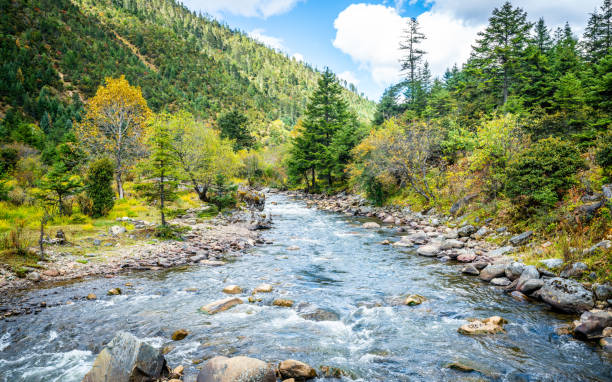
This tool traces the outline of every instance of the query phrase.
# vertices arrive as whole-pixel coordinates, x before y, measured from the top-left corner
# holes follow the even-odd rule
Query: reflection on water
[[[223,267],[191,267],[159,272],[145,272],[108,279],[96,279],[28,293],[22,297],[32,302],[45,301],[50,304],[76,299],[74,304],[47,308],[38,314],[15,317],[0,322],[0,381],[80,381],[103,346],[119,330],[127,330],[157,346],[173,346],[167,357],[171,366],[181,364],[186,367],[186,380],[193,380],[202,361],[217,355],[246,355],[270,361],[294,358],[315,366],[328,365],[342,368],[361,381],[438,381],[473,380],[534,381],[612,381],[611,363],[595,347],[554,333],[554,327],[570,318],[549,313],[544,305],[517,302],[496,288],[459,274],[457,265],[417,256],[412,252],[377,244],[395,233],[383,229],[379,231],[361,229],[357,219],[306,209],[303,203],[272,195],[271,200],[279,203],[266,207],[275,217],[275,228],[264,235],[275,243],[253,249],[253,253]],[[225,297],[221,291],[224,285],[237,284],[245,289],[245,298],[255,286],[264,282],[274,284],[275,292],[263,296],[262,304],[244,304],[212,317],[199,313],[197,308],[211,301]],[[507,333],[494,336],[470,337],[459,335],[456,330],[467,318],[500,315],[508,319]],[[429,301],[415,307],[396,305],[397,298],[410,293],[424,295]],[[453,360],[468,363],[480,372],[465,373],[445,368]],[[271,301],[278,297],[295,300],[294,309],[271,307]],[[330,321],[307,320],[317,308],[332,312]],[[187,329],[191,334],[182,342],[169,341],[171,333],[178,328]],[[105,290],[119,286],[126,294],[118,296],[105,296]],[[81,298],[92,292],[101,297],[96,301],[87,301]],[[300,250],[288,251],[287,246],[299,246]]]

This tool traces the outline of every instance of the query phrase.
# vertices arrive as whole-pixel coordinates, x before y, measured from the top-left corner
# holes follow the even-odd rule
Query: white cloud
[[[302,54],[298,53],[294,53],[292,56],[292,58],[299,62],[303,62],[304,60],[304,56]]]
[[[359,81],[353,73],[354,72],[349,71],[345,71],[337,75],[339,78],[346,81],[347,83],[352,84],[356,86],[359,84]]]
[[[283,44],[283,40],[281,38],[265,35],[263,29],[256,29],[248,33],[249,37],[250,37],[274,49],[280,50],[284,50]]]
[[[362,67],[370,71],[375,82],[379,84],[388,84],[399,79],[398,73],[400,53],[398,47],[405,21],[393,8],[382,5],[352,4],[340,13],[334,22],[336,33],[333,45],[348,55]]]
[[[292,9],[300,0],[183,0],[183,4],[191,9],[200,10],[208,13],[216,17],[221,18],[222,14],[227,12],[236,15],[248,17],[259,17],[266,18],[271,16],[285,13]]]

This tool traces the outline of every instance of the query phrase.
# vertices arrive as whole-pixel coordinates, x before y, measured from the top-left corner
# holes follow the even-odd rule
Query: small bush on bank
[[[114,168],[113,164],[109,158],[105,157],[91,163],[88,170],[86,181],[86,193],[91,202],[87,202],[82,200],[85,207],[82,211],[89,214],[93,217],[98,217],[107,215],[114,205],[114,193],[112,186],[114,172]]]
[[[507,176],[506,193],[517,202],[526,207],[533,206],[551,208],[576,181],[576,172],[580,169],[585,168],[585,164],[578,150],[569,143],[555,138],[548,138],[539,141],[524,152],[509,164],[506,172]]]
[[[164,226],[162,225],[157,226],[154,233],[155,237],[165,240],[183,240],[182,235],[191,229],[189,227],[174,225],[168,225],[170,224]]]

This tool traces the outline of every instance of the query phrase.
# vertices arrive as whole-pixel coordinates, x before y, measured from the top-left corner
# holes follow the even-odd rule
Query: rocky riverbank
[[[246,210],[238,210],[227,216],[221,215],[210,220],[201,220],[197,216],[201,209],[193,209],[169,222],[187,228],[182,241],[171,240],[143,239],[142,243],[126,247],[116,247],[100,252],[87,254],[83,257],[66,253],[62,242],[55,242],[46,248],[47,260],[39,262],[40,269],[34,269],[24,278],[20,278],[7,269],[1,269],[0,282],[0,292],[6,296],[9,291],[13,294],[19,290],[50,286],[55,283],[81,279],[94,276],[102,276],[110,278],[121,273],[135,271],[158,270],[187,265],[219,266],[224,264],[224,258],[240,256],[251,246],[265,243],[259,233],[260,229],[269,228],[271,221]],[[150,235],[147,231],[151,226],[144,224],[135,224],[135,229],[127,233],[122,225],[110,226],[109,240],[122,235]],[[7,304],[0,304],[0,315],[6,317],[14,315],[34,312],[47,306],[15,306]]]
[[[513,236],[504,227],[493,229],[488,226],[491,221],[485,221],[479,226],[471,225],[459,218],[430,214],[416,213],[405,207],[390,206],[386,207],[374,207],[359,196],[344,194],[332,196],[288,192],[287,195],[304,199],[309,207],[354,216],[368,217],[373,220],[363,224],[364,228],[376,229],[383,228],[393,228],[401,235],[398,241],[385,240],[381,244],[414,250],[418,255],[460,264],[459,271],[466,275],[478,277],[483,281],[501,288],[518,301],[540,301],[561,312],[580,315],[579,319],[558,330],[563,333],[573,333],[578,339],[597,340],[605,351],[612,352],[612,285],[581,283],[577,279],[591,271],[584,263],[565,264],[563,259],[549,259],[541,261],[537,266],[523,264],[520,254],[522,249],[530,243],[534,232],[528,231]],[[612,245],[609,241],[603,241],[588,250],[608,250]],[[504,245],[495,245],[491,239],[495,239]]]

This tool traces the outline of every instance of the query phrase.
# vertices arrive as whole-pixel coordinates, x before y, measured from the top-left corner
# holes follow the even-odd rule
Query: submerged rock
[[[166,362],[161,350],[154,347],[140,340],[129,333],[125,332],[119,332],[106,346],[99,354],[95,360],[91,370],[83,377],[83,382],[132,382],[151,381],[161,377],[166,371]]]
[[[241,299],[235,297],[233,298],[228,298],[216,301],[213,302],[201,307],[200,310],[201,311],[208,314],[215,314],[229,309],[235,306],[243,303]]]
[[[373,229],[380,228],[380,225],[378,223],[374,222],[367,222],[363,224],[362,227],[368,229]]]
[[[190,333],[183,329],[179,329],[174,332],[171,337],[173,341],[179,341],[185,338]]]
[[[280,374],[282,379],[286,379],[293,378],[296,380],[301,381],[316,378],[317,374],[314,368],[302,362],[290,359],[280,362],[278,366],[278,370]]]
[[[475,275],[475,276],[479,275],[480,271],[473,265],[469,264],[462,268],[462,273],[471,275]]]
[[[594,301],[592,293],[586,289],[579,283],[573,280],[556,277],[545,281],[543,286],[539,291],[539,295],[542,300],[550,305],[554,308],[569,313],[581,313],[587,310],[592,309],[594,305]]]
[[[242,293],[242,289],[240,286],[236,285],[229,285],[224,287],[223,292],[227,294],[238,294]]]
[[[272,304],[272,305],[282,307],[292,307],[294,303],[292,300],[286,299],[275,299]]]
[[[318,308],[311,312],[301,313],[301,317],[307,320],[318,321],[337,321],[340,319],[338,314],[334,312],[324,309]]]
[[[254,294],[261,293],[270,293],[273,291],[273,287],[269,284],[261,284],[254,289],[252,293]]]
[[[274,368],[270,365],[260,360],[253,358],[241,356],[230,358],[218,356],[209,360],[204,366],[198,374],[197,378],[197,382],[276,382],[276,377]]]
[[[494,316],[483,320],[480,319],[476,319],[469,323],[461,326],[457,331],[461,334],[470,335],[489,334],[493,334],[501,332],[505,332],[502,326],[508,322],[506,320],[498,316]]]

